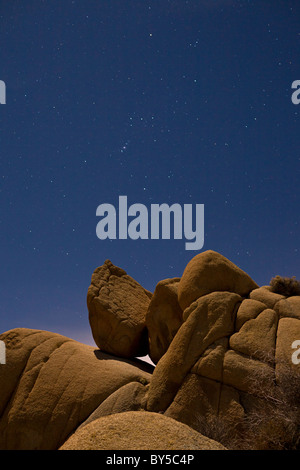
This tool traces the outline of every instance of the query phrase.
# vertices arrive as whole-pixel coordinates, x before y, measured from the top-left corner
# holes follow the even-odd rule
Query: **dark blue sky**
[[[118,205],[118,195],[127,195],[129,204],[142,203],[149,208],[152,203],[205,204],[205,243],[203,248],[218,251],[242,268],[260,285],[267,284],[275,274],[300,277],[299,250],[299,144],[300,106],[291,103],[291,82],[300,79],[300,2],[285,0],[268,1],[200,0],[62,0],[0,0],[0,79],[6,83],[7,105],[0,105],[0,205],[1,269],[0,332],[17,327],[39,328],[57,332],[85,342],[90,341],[86,296],[92,272],[107,259],[122,267],[146,288],[153,291],[158,280],[181,275],[188,261],[199,252],[185,251],[184,240],[99,240],[96,236],[96,207],[104,202]]]

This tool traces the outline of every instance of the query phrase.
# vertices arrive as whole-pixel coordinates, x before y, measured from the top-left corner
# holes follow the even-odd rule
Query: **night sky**
[[[300,278],[299,147],[300,106],[292,103],[292,83],[300,78],[300,1],[168,0],[0,0],[0,79],[6,83],[6,104],[0,106],[0,216],[1,264],[0,332],[19,327],[50,330],[93,345],[88,319],[86,296],[93,270],[108,258],[152,292],[160,279],[180,276],[189,260],[200,251],[185,251],[185,240],[99,240],[96,235],[96,208],[103,203],[113,204],[117,210],[119,195],[127,195],[129,204],[141,203],[150,208],[150,204],[205,204],[205,242],[201,251],[212,249],[224,255],[245,271],[260,285],[266,285],[277,274]]]

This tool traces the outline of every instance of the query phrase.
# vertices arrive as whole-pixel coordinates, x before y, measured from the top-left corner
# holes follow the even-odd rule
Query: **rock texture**
[[[188,264],[181,277],[159,281],[153,295],[118,267],[107,261],[93,273],[87,299],[89,318],[94,338],[99,349],[81,344],[67,337],[40,330],[16,329],[0,335],[6,346],[7,364],[0,367],[0,449],[177,449],[219,448],[217,444],[206,439],[204,435],[227,445],[226,440],[233,446],[233,437],[246,438],[245,443],[259,449],[280,448],[299,439],[299,424],[300,365],[292,363],[292,343],[300,338],[300,295],[290,295],[290,280],[280,280],[280,293],[272,286],[258,286],[245,272],[218,253],[207,251],[195,256]],[[155,368],[131,357],[144,355],[148,352],[156,364]],[[249,423],[253,426],[249,438]]]
[[[156,287],[146,315],[146,322],[149,338],[149,354],[153,362],[157,363],[167,350],[183,321],[182,316],[183,312],[178,303],[178,285],[181,278],[175,278],[173,279],[166,279],[159,282]]]
[[[290,373],[288,379],[294,380],[292,376],[297,377],[300,384],[300,364],[294,364],[291,360],[291,351],[294,352],[291,348],[292,343],[300,339],[300,321],[293,317],[280,318],[277,330],[276,346],[275,361],[275,367],[276,379],[279,384],[283,379],[286,379],[286,372],[287,374],[286,366],[287,362],[290,366]],[[299,402],[298,405],[300,405],[300,395],[298,398]],[[290,386],[295,385],[291,383]]]
[[[216,442],[203,436],[189,427],[170,418],[156,413],[140,412],[125,412],[111,416],[99,418],[73,434],[59,450],[226,450],[223,446]]]
[[[219,255],[211,251],[195,256],[187,266],[178,285],[178,299],[183,311],[183,321],[168,349],[155,368],[147,394],[147,410],[163,413],[168,416],[185,423],[203,433],[208,424],[220,419],[233,429],[246,419],[261,402],[261,397],[275,397],[282,377],[292,377],[300,383],[299,366],[292,365],[291,356],[292,352],[291,344],[300,334],[300,324],[299,319],[300,309],[299,296],[287,298],[283,295],[271,291],[269,286],[258,287],[246,274]],[[272,425],[269,432],[272,439]]]
[[[197,255],[188,263],[184,271],[178,287],[178,298],[180,306],[183,310],[189,306],[193,301],[202,296],[215,291],[223,291],[234,292],[242,296],[246,296],[254,289],[258,287],[256,283],[247,274],[226,258],[220,254],[211,250],[208,250]]]
[[[233,332],[234,324],[234,312],[241,301],[241,297],[237,294],[229,293],[215,292],[200,298],[184,311],[183,317],[184,322],[178,331],[167,352],[161,359],[155,368],[149,389],[147,409],[150,411],[165,411],[171,403],[190,370],[210,345],[221,338],[228,336]]]
[[[142,409],[146,387],[151,378],[152,367],[140,362],[134,364],[129,361],[119,360],[92,347],[82,344],[63,336],[45,331],[25,329],[15,329],[0,335],[0,339],[5,342],[7,353],[7,364],[0,368],[0,449],[57,449],[73,431],[98,408],[98,415],[105,414],[120,410],[117,400],[118,394],[122,396],[122,410]],[[115,401],[106,402],[115,395]]]
[[[89,318],[94,340],[98,347],[103,351],[123,357],[141,357],[148,354],[148,349],[146,325],[145,318],[152,294],[146,290],[136,281],[132,278],[122,269],[114,265],[107,259],[103,266],[98,267],[93,274],[87,296],[87,303],[89,314]]]

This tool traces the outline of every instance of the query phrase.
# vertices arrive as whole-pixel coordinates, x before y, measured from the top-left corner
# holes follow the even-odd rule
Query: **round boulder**
[[[190,306],[196,299],[200,297],[215,291],[224,291],[236,293],[243,297],[247,296],[253,290],[259,286],[250,278],[250,276],[225,257],[219,253],[209,250],[197,255],[188,263],[184,271],[178,286],[178,298],[180,306],[183,310]]]

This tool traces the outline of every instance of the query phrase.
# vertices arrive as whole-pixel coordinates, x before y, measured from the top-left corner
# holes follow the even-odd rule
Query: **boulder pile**
[[[1,334],[0,339],[5,342],[8,362],[0,367],[0,449],[137,449],[160,449],[162,444],[167,449],[222,449],[237,446],[232,436],[239,438],[240,447],[261,448],[275,448],[287,440],[284,418],[284,406],[297,414],[295,397],[287,391],[294,387],[300,391],[300,365],[292,361],[292,344],[300,338],[300,296],[274,292],[272,285],[259,287],[246,273],[219,253],[209,250],[196,255],[187,265],[181,277],[159,281],[152,295],[122,269],[114,265],[108,260],[94,271],[87,295],[87,305],[93,337],[99,349],[79,343],[69,338],[50,332],[20,328]],[[258,415],[268,416],[255,430],[256,438],[249,443],[249,424]],[[136,358],[147,354],[151,357],[155,367]],[[179,442],[187,442],[181,435],[190,439],[190,447],[182,447]],[[119,427],[123,432],[112,432]]]

